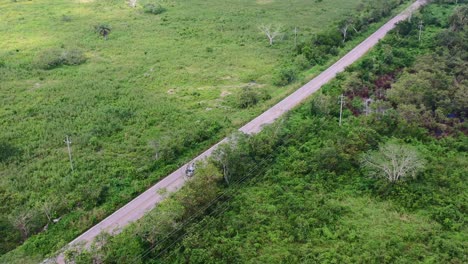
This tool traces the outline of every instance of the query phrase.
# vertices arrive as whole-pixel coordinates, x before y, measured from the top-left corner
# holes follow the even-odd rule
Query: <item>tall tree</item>
[[[454,13],[449,19],[450,27],[451,25],[451,30],[455,31],[459,31],[463,30],[464,27],[468,25],[468,6],[464,5],[457,8]]]

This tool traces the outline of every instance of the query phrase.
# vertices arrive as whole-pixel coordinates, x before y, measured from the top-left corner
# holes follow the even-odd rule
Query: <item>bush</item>
[[[259,94],[249,87],[244,87],[239,97],[239,101],[238,104],[240,108],[247,108],[256,105],[259,101]]]
[[[110,25],[103,23],[102,24],[98,24],[94,26],[95,32],[99,34],[100,36],[104,37],[105,40],[107,40],[108,36],[112,30],[112,27]]]
[[[38,68],[49,70],[47,69],[52,69],[64,65],[78,65],[83,63],[87,60],[84,54],[81,50],[73,49],[67,50],[52,48],[54,49],[48,49],[43,51],[36,57],[35,64]]]
[[[144,5],[143,9],[145,13],[154,14],[156,15],[159,14],[163,13],[165,10],[160,4],[154,3],[150,3],[145,5]]]
[[[70,22],[72,20],[71,16],[66,15],[62,15],[61,21],[62,20],[64,22]]]
[[[82,50],[72,49],[70,50],[66,50],[62,52],[62,56],[64,60],[64,64],[67,65],[79,65],[85,62],[86,60],[86,58]]]
[[[291,66],[285,66],[287,67],[282,67],[276,74],[275,81],[274,79],[274,84],[278,86],[284,86],[289,84],[297,79],[297,69]]]
[[[298,55],[297,55],[294,61],[295,65],[301,70],[304,70],[311,66],[311,64],[304,54],[300,54]]]
[[[62,51],[59,49],[49,49],[41,52],[36,58],[35,63],[39,68],[44,69],[51,69],[59,66],[63,64],[64,63],[63,59],[61,55]]]

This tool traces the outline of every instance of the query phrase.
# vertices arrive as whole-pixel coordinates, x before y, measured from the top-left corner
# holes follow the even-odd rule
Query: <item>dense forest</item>
[[[212,158],[199,165],[195,176],[180,192],[173,194],[142,219],[114,238],[104,234],[96,240],[90,250],[72,249],[67,252],[67,258],[76,263],[414,263],[466,263],[468,235],[466,221],[467,211],[468,139],[467,135],[468,49],[468,6],[461,1],[435,1],[398,25],[377,47],[326,86],[307,103],[255,136],[234,133],[229,144],[220,147]],[[340,98],[344,100],[343,118],[340,124]],[[298,48],[297,55],[303,54],[304,48]]]
[[[61,248],[82,232],[105,217],[198,153],[263,111],[328,66],[370,34],[390,17],[403,9],[411,1],[393,0],[262,1],[235,0],[228,3],[213,0],[171,1],[141,0],[134,10],[121,0],[81,1],[20,0],[0,3],[4,18],[0,24],[0,65],[1,117],[0,151],[0,263],[36,263]],[[269,43],[265,33],[267,28],[278,31],[276,39]],[[71,141],[71,161],[67,145],[66,135]]]

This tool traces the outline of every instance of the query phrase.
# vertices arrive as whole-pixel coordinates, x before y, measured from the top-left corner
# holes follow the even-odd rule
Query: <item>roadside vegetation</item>
[[[325,87],[307,103],[255,136],[234,133],[229,144],[222,146],[212,158],[199,166],[193,179],[179,192],[172,195],[141,220],[114,237],[103,235],[95,242],[91,250],[71,249],[66,256],[77,263],[285,263],[356,263],[466,263],[467,231],[466,218],[468,161],[467,150],[466,102],[460,102],[467,88],[467,20],[458,18],[468,16],[467,5],[459,3],[432,3],[407,21],[403,22],[372,51]],[[338,97],[345,93],[345,108],[342,126],[338,125],[339,108]],[[409,90],[404,96],[396,96],[405,92],[403,85]]]
[[[395,0],[361,1],[328,0],[324,1],[263,1],[239,0],[222,3],[218,1],[139,1],[134,9],[121,0],[83,1],[18,0],[0,3],[3,12],[0,30],[6,34],[0,35],[0,77],[2,130],[0,134],[0,254],[16,249],[1,258],[7,262],[34,262],[59,249],[75,237],[144,190],[188,159],[231,132],[289,93],[303,81],[305,70],[318,71],[367,34],[406,1]],[[65,139],[66,135],[71,138],[71,165]],[[271,25],[268,35],[274,36],[271,42],[261,25]],[[321,50],[320,55],[309,51]]]

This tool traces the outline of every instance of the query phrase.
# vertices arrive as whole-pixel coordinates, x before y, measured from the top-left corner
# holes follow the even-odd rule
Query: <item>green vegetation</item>
[[[36,262],[65,244],[181,164],[289,93],[297,86],[277,87],[302,78],[300,71],[312,65],[307,57],[297,54],[295,44],[308,41],[325,27],[338,32],[337,22],[346,14],[365,14],[380,6],[373,3],[403,3],[395,0],[364,1],[332,0],[311,2],[303,0],[281,1],[239,0],[224,2],[211,0],[177,1],[138,1],[138,8],[131,8],[122,0],[32,0],[0,2],[2,13],[0,43],[0,117],[2,128],[0,135],[0,254],[6,253],[24,242],[21,247],[2,258],[1,262],[14,262],[9,258],[19,256],[20,262]],[[281,25],[281,36],[271,47],[258,26],[271,23]],[[67,149],[64,142],[65,135],[71,136],[74,171],[70,170]],[[153,4],[157,12],[163,6],[164,12],[154,15],[145,12],[145,4]],[[362,39],[371,32],[361,31],[358,37]],[[292,32],[297,26],[298,34]]]
[[[155,14],[154,15],[160,14],[166,10],[159,4],[157,3],[146,3],[143,8],[145,13]]]
[[[43,51],[38,55],[34,64],[38,67],[46,70],[55,68],[64,65],[80,65],[86,61],[86,57],[81,50],[73,49],[69,50],[59,49],[49,49]]]
[[[329,84],[308,103],[256,136],[234,134],[230,144],[222,146],[209,162],[204,164],[187,186],[167,199],[143,219],[115,237],[102,236],[88,252],[70,251],[68,255],[78,263],[90,263],[95,260],[111,263],[304,263],[466,263],[467,233],[466,216],[468,167],[466,125],[466,103],[460,109],[458,89],[466,89],[466,50],[468,24],[454,26],[455,16],[466,16],[466,6],[432,4],[413,16],[411,22],[403,22],[371,52]],[[407,173],[415,177],[371,177],[365,160],[375,163],[386,162],[389,156],[413,165]],[[346,108],[342,127],[338,125],[339,108],[335,102],[342,92],[346,95]],[[408,79],[416,82],[405,96],[393,96]],[[416,109],[412,112],[413,122],[408,121],[408,107]],[[419,22],[425,22],[420,41]],[[424,84],[428,81],[433,83],[438,90]],[[398,155],[383,155],[383,149],[387,154],[394,150]],[[429,59],[431,68],[421,62]],[[385,171],[373,171],[381,176],[385,175]],[[439,43],[459,43],[448,46]],[[447,41],[446,35],[455,41]]]

